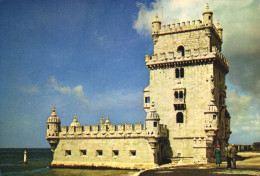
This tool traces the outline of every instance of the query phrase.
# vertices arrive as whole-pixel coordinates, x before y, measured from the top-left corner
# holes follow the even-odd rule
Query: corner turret
[[[54,151],[57,145],[59,140],[58,140],[60,129],[60,123],[61,123],[59,118],[56,113],[55,107],[53,107],[51,115],[48,119],[47,122],[47,131],[46,138],[51,146],[51,150]]]
[[[212,26],[213,24],[213,13],[211,9],[210,10],[209,6],[207,2],[206,8],[202,15],[203,15],[203,24],[206,26]]]
[[[154,43],[155,45],[158,40],[158,34],[161,28],[161,22],[158,18],[158,14],[156,12],[155,18],[152,23],[152,35]]]
[[[150,109],[147,113],[146,120],[146,130],[148,133],[149,134],[157,136],[158,135],[159,137],[160,131],[160,126],[159,122],[160,120],[159,115],[156,111],[154,107],[154,102],[151,103],[151,107]]]
[[[223,29],[220,25],[219,20],[216,27],[217,28],[219,36],[223,43]]]

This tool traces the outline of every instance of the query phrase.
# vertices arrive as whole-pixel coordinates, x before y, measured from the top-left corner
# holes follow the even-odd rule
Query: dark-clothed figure
[[[227,162],[227,168],[231,168],[231,155],[230,150],[231,148],[228,143],[227,143],[225,147],[225,155]]]
[[[230,150],[230,154],[232,155],[230,155],[233,166],[233,168],[236,168],[236,161],[237,151],[234,144],[232,144],[232,146]]]
[[[222,163],[221,158],[221,152],[220,147],[218,144],[217,147],[215,150],[216,165],[216,168],[220,168],[220,164]]]

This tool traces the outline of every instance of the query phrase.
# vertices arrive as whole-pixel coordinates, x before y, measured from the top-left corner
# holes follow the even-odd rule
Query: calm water
[[[27,149],[28,163],[26,166],[23,162],[23,157],[24,149],[0,149],[0,176],[36,176],[34,175],[41,176],[74,176],[78,175],[95,176],[127,176],[132,175],[137,171],[121,170],[101,170],[95,169],[97,170],[85,169],[63,169],[59,168],[55,169],[51,168],[47,168],[51,162],[52,158],[52,152],[48,149],[39,149],[33,148],[31,149]]]

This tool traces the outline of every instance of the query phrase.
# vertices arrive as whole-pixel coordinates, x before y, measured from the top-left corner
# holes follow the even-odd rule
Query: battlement
[[[169,22],[166,26],[165,24],[161,25],[161,26],[160,30],[153,31],[152,36],[157,35],[164,35],[176,33],[186,32],[196,30],[204,29],[208,28],[212,29],[213,33],[214,31],[217,36],[218,36],[221,41],[222,39],[222,33],[223,29],[218,24],[217,28],[214,24],[211,25],[203,23],[201,19],[197,19],[197,20],[188,21],[184,21],[170,24]]]
[[[215,47],[212,48],[212,52],[210,52],[208,47],[203,47],[205,48],[198,48],[185,50],[185,56],[182,56],[182,53],[177,51],[178,52],[170,51],[157,54],[152,54],[152,56],[149,56],[147,53],[145,56],[146,67],[151,68],[157,65],[161,65],[164,64],[169,65],[169,63],[175,63],[180,62],[187,61],[190,63],[196,63],[196,61],[200,60],[215,59],[221,63],[226,69],[227,73],[229,69],[229,63],[228,61],[222,53]],[[186,64],[188,63],[186,62],[185,62]]]
[[[144,125],[140,123],[136,124],[125,124],[113,125],[114,124],[105,125],[107,124],[89,126],[91,125],[73,127],[75,126],[63,126],[61,127],[61,131],[59,134],[59,138],[75,138],[79,137],[88,138],[120,138],[125,137],[129,138],[142,137],[166,137],[167,135],[167,126],[165,125],[159,124],[159,132],[157,133],[146,130],[146,129],[145,125]],[[47,138],[52,138],[52,136],[47,136]]]

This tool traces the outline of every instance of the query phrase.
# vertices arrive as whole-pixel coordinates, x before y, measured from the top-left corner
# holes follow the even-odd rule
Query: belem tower
[[[168,160],[172,161],[172,163],[206,163],[214,161],[213,152],[216,145],[221,145],[222,149],[228,141],[231,133],[230,128],[230,116],[225,103],[226,93],[225,77],[229,70],[229,64],[227,60],[221,52],[221,47],[223,40],[223,30],[219,24],[214,25],[213,20],[213,13],[207,4],[205,11],[202,13],[203,19],[175,23],[162,25],[157,15],[152,22],[152,33],[154,48],[154,52],[151,56],[145,55],[145,63],[150,72],[150,83],[144,90],[144,109],[147,113],[144,124],[139,123],[135,124],[123,124],[117,125],[111,124],[108,117],[101,117],[100,122],[96,125],[91,126],[87,125],[83,126],[78,122],[76,114],[70,126],[60,126],[61,122],[53,107],[51,115],[47,121],[47,139],[54,153],[51,167],[106,167],[128,169],[143,169],[155,167]]]

